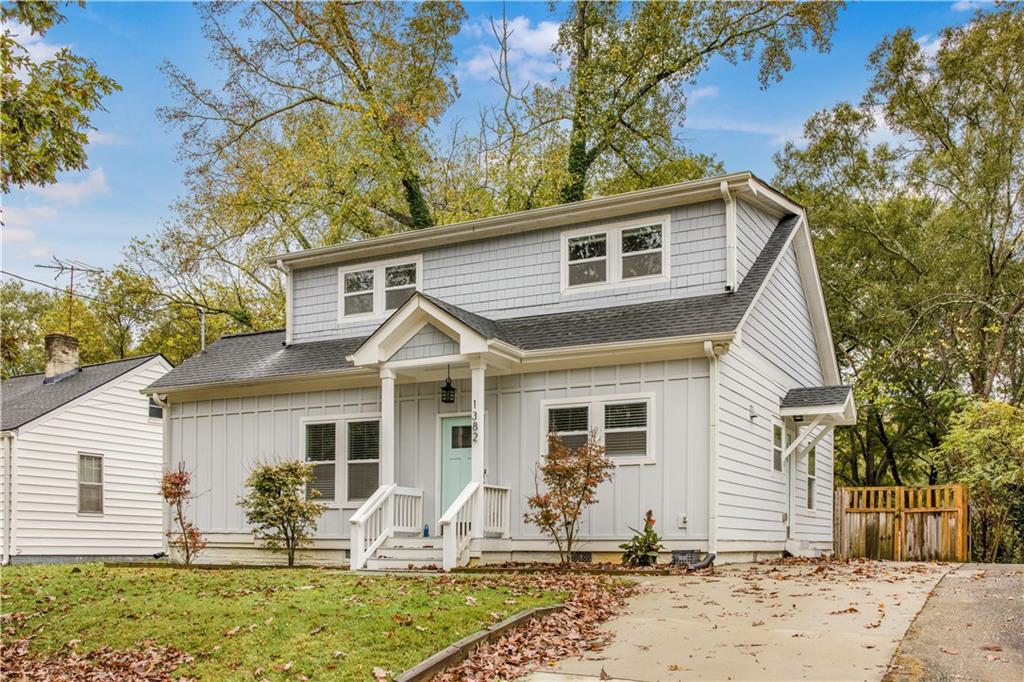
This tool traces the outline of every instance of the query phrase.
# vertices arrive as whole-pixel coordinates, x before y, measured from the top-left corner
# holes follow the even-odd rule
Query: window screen
[[[589,420],[589,408],[585,406],[574,406],[570,407],[551,408],[549,412],[549,433],[556,433],[568,448],[578,448],[584,446],[588,442]]]
[[[347,492],[348,500],[363,500],[368,498],[377,490],[379,477],[379,421],[354,421],[348,423],[347,474]]]
[[[372,269],[345,273],[343,277],[343,292],[344,298],[343,305],[344,315],[347,316],[372,313],[374,309],[374,273]]]
[[[402,305],[415,290],[416,286],[417,269],[416,262],[385,267],[384,287],[385,295],[385,310],[393,310]]]
[[[152,398],[149,398],[148,411],[148,416],[151,418],[162,418],[163,414],[163,407],[161,406]]]
[[[79,454],[78,473],[79,501],[78,508],[80,513],[103,513],[103,459],[101,455]]]
[[[647,443],[648,439],[647,422],[648,405],[645,401],[636,403],[610,404],[604,406],[605,415],[605,436],[606,456],[613,457],[647,456]]]
[[[607,234],[595,234],[585,236],[569,238],[568,243],[568,286],[575,286],[605,282],[607,278]]]
[[[622,232],[622,279],[655,275],[660,274],[662,269],[662,225],[651,225],[642,227],[627,229]]]
[[[305,460],[313,465],[313,479],[307,483],[307,496],[311,496],[313,489],[318,490],[320,494],[318,499],[329,501],[335,500],[336,490],[336,423],[306,424]]]

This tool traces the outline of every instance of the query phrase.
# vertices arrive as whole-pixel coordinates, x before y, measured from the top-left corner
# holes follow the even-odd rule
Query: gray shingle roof
[[[807,387],[796,388],[789,390],[781,402],[781,408],[796,408],[839,405],[844,405],[852,389],[850,385],[835,385],[833,386]]]
[[[53,383],[44,383],[44,373],[39,373],[9,377],[0,384],[0,430],[15,429],[48,413],[100,387],[158,356],[151,354],[117,361],[83,366],[80,371]]]
[[[533,350],[730,332],[736,329],[799,221],[795,215],[781,220],[735,292],[625,305],[597,309],[492,320],[426,294],[419,294],[488,339],[497,339],[524,350]],[[284,347],[284,330],[225,337],[212,344],[202,353],[187,360],[152,385],[154,389],[267,379],[292,375],[302,375],[346,369],[352,366],[345,358],[361,346],[366,337],[299,343]]]

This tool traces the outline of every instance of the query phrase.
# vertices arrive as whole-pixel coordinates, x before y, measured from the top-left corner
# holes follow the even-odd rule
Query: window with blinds
[[[348,421],[347,474],[347,500],[366,500],[377,490],[379,477],[380,429],[378,420],[372,421]]]
[[[608,404],[604,405],[604,426],[606,457],[642,457],[648,455],[648,402],[634,402],[636,403]]]
[[[78,471],[78,513],[97,514],[103,513],[103,459],[101,455],[89,454],[79,454]]]
[[[305,461],[313,465],[313,479],[307,483],[307,496],[311,496],[314,489],[320,492],[318,499],[324,501],[332,501],[336,499],[336,436],[337,424],[333,422],[307,424],[305,434]]]
[[[565,445],[570,448],[578,448],[587,444],[589,429],[589,406],[569,406],[549,409],[548,416],[549,421],[548,428],[548,433],[554,433],[560,437]]]

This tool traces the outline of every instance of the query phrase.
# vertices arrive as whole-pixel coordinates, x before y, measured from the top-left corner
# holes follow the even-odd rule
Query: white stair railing
[[[504,538],[510,535],[510,489],[506,487],[486,484],[483,486],[484,502],[484,532]]]
[[[400,487],[396,484],[388,484],[378,488],[350,518],[351,531],[350,536],[350,569],[359,570],[364,568],[367,561],[387,538],[398,532],[418,533],[422,526],[422,490]]]
[[[480,482],[469,482],[441,518],[439,522],[442,535],[442,561],[443,569],[447,571],[469,562],[465,552],[473,537],[473,517],[475,500],[482,486]]]

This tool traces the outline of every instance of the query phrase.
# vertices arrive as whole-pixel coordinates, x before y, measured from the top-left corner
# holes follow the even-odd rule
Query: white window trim
[[[348,463],[347,454],[348,432],[348,423],[354,421],[381,421],[381,412],[371,413],[349,413],[298,417],[298,443],[296,451],[301,461],[305,463],[305,444],[306,426],[312,424],[336,423],[335,442],[335,500],[321,500],[328,509],[358,509],[365,501],[364,499],[356,500],[348,500]],[[378,456],[378,466],[380,461]]]
[[[666,214],[597,225],[589,227],[563,231],[560,240],[560,263],[561,293],[565,295],[657,283],[665,283],[671,281],[671,216]],[[622,279],[622,232],[628,229],[659,224],[662,228],[662,267],[659,275]],[[606,238],[606,282],[569,286],[569,277],[568,242],[572,237],[603,234]]]
[[[104,515],[106,506],[105,503],[105,488],[106,466],[104,454],[85,451],[80,451],[76,453],[76,511],[79,516],[98,517]],[[82,456],[98,457],[101,462],[100,475],[100,504],[101,510],[97,512],[87,511],[82,511],[81,506],[81,485],[83,485],[81,474],[81,468]],[[98,485],[93,483],[83,483],[86,485]]]
[[[539,414],[540,434],[539,452],[543,453],[547,452],[547,438],[548,410],[552,408],[582,406],[589,407],[589,430],[596,429],[600,440],[604,443],[604,406],[610,404],[620,404],[640,402],[647,402],[647,454],[643,456],[608,456],[609,460],[616,466],[646,465],[656,463],[656,422],[655,395],[652,391],[643,393],[619,394],[570,398],[548,399],[541,401]]]
[[[421,254],[404,257],[345,266],[337,268],[337,315],[339,323],[347,323],[359,321],[367,321],[382,320],[389,316],[394,310],[389,311],[385,309],[385,297],[384,274],[387,267],[406,264],[414,264],[416,268],[416,280],[415,291],[422,291],[423,269],[423,260]],[[345,316],[344,311],[345,294],[344,289],[344,277],[346,273],[359,272],[371,269],[374,273],[373,280],[373,310],[368,313]]]

